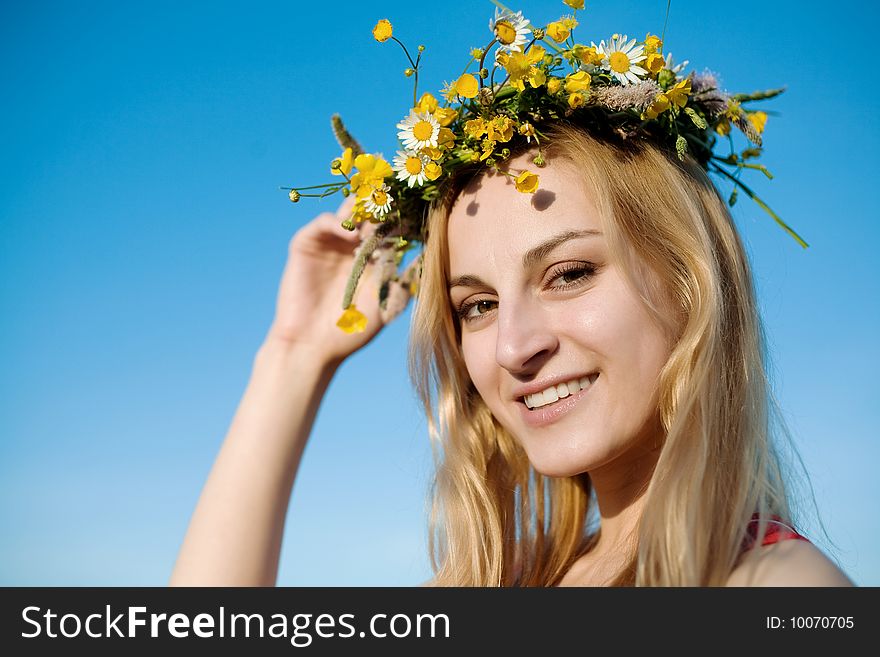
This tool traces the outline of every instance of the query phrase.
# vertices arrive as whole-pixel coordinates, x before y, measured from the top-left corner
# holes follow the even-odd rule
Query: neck
[[[628,558],[634,555],[638,527],[646,497],[645,493],[654,471],[661,449],[657,441],[645,441],[627,455],[589,472],[592,485],[597,500],[600,517],[600,529],[597,541],[592,550],[595,556],[616,554]]]

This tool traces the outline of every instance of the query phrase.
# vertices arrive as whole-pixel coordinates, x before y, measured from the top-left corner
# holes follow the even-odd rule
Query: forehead
[[[540,176],[539,190],[533,194],[517,192],[512,177],[492,171],[477,177],[457,198],[449,215],[448,231],[451,274],[461,273],[463,268],[470,268],[509,256],[518,257],[542,241],[566,231],[602,230],[600,214],[584,183],[584,177],[577,172],[574,163],[557,158],[549,160],[547,166],[539,169],[531,162],[532,154],[511,160],[509,171],[515,175],[525,168]]]

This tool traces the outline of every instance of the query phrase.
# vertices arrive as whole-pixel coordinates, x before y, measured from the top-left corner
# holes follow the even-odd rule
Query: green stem
[[[406,47],[400,40],[393,36],[389,37],[397,43],[398,43],[403,50],[413,69],[415,69],[417,66],[410,55]]]
[[[661,45],[665,40],[665,34],[668,22],[669,15],[671,6],[671,0],[668,0],[667,3],[666,14],[665,14],[663,30],[661,36]]]
[[[340,188],[334,189],[327,189],[324,193],[320,194],[299,194],[303,198],[323,198],[331,195],[338,192]]]
[[[482,49],[478,67],[479,88],[482,89],[484,85],[483,79],[479,72],[483,70],[484,61],[489,49],[497,41],[497,37],[493,37],[493,39]],[[495,67],[493,65],[493,76]]]
[[[298,191],[333,187],[340,189],[346,185],[343,184],[334,182],[334,183],[321,184],[317,185],[296,187],[283,187],[280,189],[290,190],[294,189]]]
[[[763,164],[756,164],[741,162],[738,165],[739,167],[753,169],[761,171],[767,178],[772,180],[773,179],[772,175]]]
[[[712,168],[717,172],[728,178],[744,192],[773,218],[780,227],[781,227],[791,236],[804,248],[808,248],[808,244],[790,227],[759,197],[746,185],[740,180],[718,165],[713,163]]]
[[[418,96],[417,93],[418,85],[419,67],[422,50],[419,50],[414,67],[414,74],[413,107],[417,105],[417,100]]]
[[[353,269],[346,286],[343,303],[343,310],[347,309],[351,304],[359,280],[365,269],[367,262],[382,240],[392,228],[392,224],[380,224],[372,235],[361,246],[356,256]]]
[[[771,90],[759,91],[751,93],[736,94],[731,98],[737,102],[742,103],[767,99],[772,98],[784,92],[786,88],[782,88],[772,89]]]

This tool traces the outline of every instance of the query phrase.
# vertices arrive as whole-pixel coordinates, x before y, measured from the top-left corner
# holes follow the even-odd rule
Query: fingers
[[[351,231],[349,235],[358,235],[360,241],[366,240],[376,231],[378,224],[368,221],[355,222],[355,231]],[[341,203],[336,213],[340,223],[345,220],[350,218],[357,199],[356,195],[352,194]]]
[[[380,309],[380,314],[383,324],[388,324],[405,309],[410,299],[409,287],[401,284],[398,280],[390,284],[388,296],[386,300],[386,305],[384,309]]]
[[[335,212],[323,212],[314,219],[312,223],[316,231],[319,233],[329,234],[345,242],[355,245],[361,241],[361,237],[356,230],[352,231],[346,229],[342,227],[343,221],[351,218],[352,212],[356,199],[353,194],[350,197],[344,198]]]
[[[345,198],[344,198],[336,212],[336,215],[340,222],[341,222],[350,217],[356,200],[356,195],[352,194]]]
[[[326,240],[329,236],[334,241],[350,245],[355,248],[375,233],[377,225],[370,221],[355,222],[355,230],[348,230],[342,226],[343,222],[352,218],[353,209],[357,199],[353,194],[343,200],[334,212],[323,212],[318,215],[298,232],[303,239]]]

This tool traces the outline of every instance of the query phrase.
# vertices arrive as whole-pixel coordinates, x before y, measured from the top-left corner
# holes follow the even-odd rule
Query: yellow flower
[[[725,136],[729,135],[732,129],[731,122],[738,122],[742,120],[743,111],[739,103],[733,99],[729,99],[724,114],[720,117],[715,129],[720,135]]]
[[[428,147],[421,149],[421,153],[427,156],[433,160],[437,160],[441,159],[444,153],[443,149],[438,147]]]
[[[437,179],[442,173],[442,169],[437,163],[432,161],[426,165],[424,170],[426,178],[432,181]]]
[[[470,52],[471,57],[476,60],[480,60],[483,54],[483,53],[482,49],[478,48],[472,48]]]
[[[518,131],[519,134],[526,137],[528,143],[530,143],[532,138],[536,136],[536,132],[534,127],[530,122],[525,122],[519,126]]]
[[[358,197],[353,208],[351,220],[352,218],[356,224],[368,220],[374,220],[373,215],[365,207],[366,202],[369,195],[366,197]]]
[[[482,154],[477,157],[481,161],[488,159],[493,153],[495,145],[495,142],[489,139],[487,139],[482,142],[481,149],[482,147]]]
[[[355,158],[354,165],[359,171],[351,179],[351,187],[358,197],[364,198],[369,196],[372,193],[373,189],[381,186],[385,177],[392,175],[393,171],[390,164],[382,158],[369,154],[360,154]]]
[[[359,172],[367,176],[376,177],[381,180],[391,174],[391,168],[388,162],[382,158],[371,154],[360,154],[355,158],[354,165]]]
[[[584,94],[580,92],[575,92],[570,95],[568,99],[568,103],[571,108],[575,109],[584,105],[586,99]]]
[[[546,32],[552,39],[558,43],[562,43],[569,37],[571,29],[566,27],[561,21],[551,22],[547,27]]]
[[[563,0],[564,4],[565,4],[572,8],[576,10],[584,9],[584,0]]]
[[[380,19],[372,31],[373,37],[379,42],[384,42],[391,38],[393,32],[391,23],[386,19]]]
[[[447,149],[448,150],[454,148],[455,135],[451,129],[444,127],[440,129],[438,137],[438,147]]]
[[[438,108],[438,100],[430,93],[426,92],[420,98],[415,108],[419,112],[434,113]]]
[[[558,93],[562,86],[562,79],[553,77],[547,82],[547,86],[548,92],[552,95]]]
[[[663,112],[668,110],[670,106],[670,101],[667,95],[663,93],[657,95],[652,103],[645,112],[645,117],[648,119],[654,119]]]
[[[644,45],[646,54],[657,53],[661,48],[663,43],[661,39],[655,35],[648,34],[645,39]]]
[[[440,92],[443,96],[446,101],[450,102],[455,100],[457,93],[454,81],[453,83],[444,81],[444,85]]]
[[[747,116],[749,121],[755,129],[758,134],[763,133],[767,119],[767,115],[764,111],[749,112]]]
[[[474,139],[479,139],[487,130],[487,124],[485,120],[481,118],[478,118],[469,120],[465,123],[464,128],[465,133],[470,137]]]
[[[515,184],[517,191],[524,193],[533,193],[538,189],[539,181],[538,175],[530,172],[528,170],[524,170],[516,177]]]
[[[542,61],[546,52],[542,47],[536,45],[531,48],[527,54],[517,51],[513,51],[509,53],[501,53],[498,60],[509,73],[509,83],[520,91],[524,91],[526,78],[533,88],[537,88],[545,82],[546,78],[545,72],[535,65]]]
[[[529,78],[529,83],[533,88],[537,88],[544,84],[546,80],[546,74],[542,69],[538,68],[534,68],[530,73]]]
[[[742,108],[739,102],[729,98],[724,114],[725,118],[729,120],[735,120],[741,116],[743,112]]]
[[[646,59],[643,65],[645,69],[647,69],[650,74],[657,74],[664,68],[665,60],[662,54],[656,53],[652,53],[647,55]]]
[[[437,108],[434,112],[434,116],[442,128],[443,127],[447,127],[457,118],[458,114],[456,110],[449,108]]]
[[[344,150],[339,162],[339,167],[334,169],[331,164],[331,173],[334,175],[349,175],[351,171],[353,162],[353,153],[352,148],[349,147]]]
[[[681,81],[671,88],[666,91],[665,94],[668,98],[669,102],[681,108],[682,108],[686,105],[688,96],[691,92],[691,81],[689,78]]]
[[[577,20],[570,16],[566,16],[568,17],[563,17],[560,21],[564,27],[569,30],[573,30],[579,23]]]
[[[457,80],[454,86],[456,93],[465,98],[472,98],[476,97],[479,88],[477,80],[472,74],[465,73]]]
[[[593,46],[585,46],[581,44],[576,44],[572,49],[573,54],[586,65],[591,65],[598,66],[603,60],[604,56],[598,52],[597,48]]]
[[[336,325],[345,332],[349,334],[363,332],[367,324],[367,319],[365,315],[356,309],[356,305],[352,304],[345,310],[337,322]]]
[[[487,130],[487,136],[489,140],[501,142],[508,142],[512,137],[515,124],[509,117],[503,116],[496,116],[488,123]]]
[[[566,77],[565,91],[569,93],[580,92],[589,89],[591,82],[591,76],[585,71],[579,71]]]

